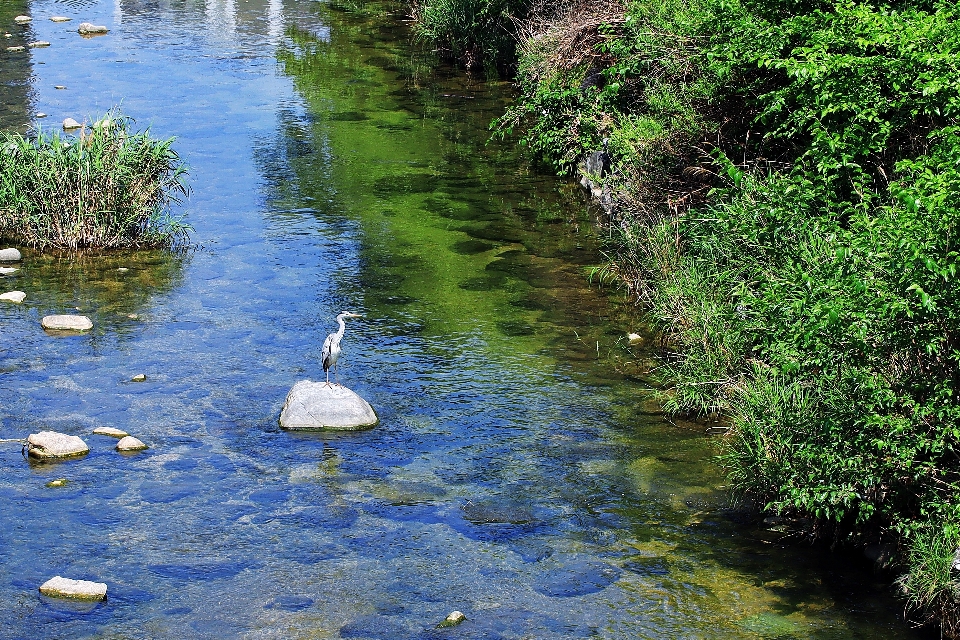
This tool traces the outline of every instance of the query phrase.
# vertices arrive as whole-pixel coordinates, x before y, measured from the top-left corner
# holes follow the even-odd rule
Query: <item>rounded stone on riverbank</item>
[[[22,254],[18,249],[14,248],[6,248],[1,250],[0,251],[0,262],[9,262],[20,261],[22,258]]]
[[[119,440],[116,445],[116,450],[123,452],[131,452],[140,451],[148,449],[147,445],[135,437],[127,435]]]
[[[23,15],[19,15],[14,18],[14,21],[18,24],[25,24],[31,21],[33,19],[29,16]]]
[[[41,594],[51,597],[85,600],[102,600],[106,598],[107,584],[83,580],[74,580],[57,576],[45,582],[39,589]]]
[[[81,438],[52,431],[42,431],[28,436],[28,455],[40,459],[53,459],[75,457],[89,453],[89,448]]]
[[[111,427],[103,426],[94,429],[93,434],[99,435],[103,435],[118,438],[123,438],[130,435],[126,432],[122,430]]]
[[[22,52],[26,50],[27,49],[23,46],[12,46],[5,49],[9,52]]]
[[[80,128],[82,126],[79,122],[72,118],[68,118],[64,119],[62,126],[64,130],[70,130]]]
[[[51,315],[43,317],[40,323],[44,329],[51,330],[74,331],[85,331],[91,329],[93,325],[92,321],[85,316],[73,315]]]
[[[12,275],[12,274],[17,272],[19,268],[9,267],[0,267],[0,275]]]
[[[4,301],[13,302],[18,304],[23,302],[26,296],[25,292],[19,291],[12,291],[0,295],[0,301]]]
[[[287,395],[280,417],[280,427],[290,430],[357,430],[371,427],[377,424],[378,419],[374,410],[365,400],[348,388],[341,386],[328,386],[323,382],[315,382],[304,380],[296,383]]]

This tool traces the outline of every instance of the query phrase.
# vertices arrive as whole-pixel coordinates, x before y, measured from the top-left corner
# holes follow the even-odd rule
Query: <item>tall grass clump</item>
[[[39,130],[32,137],[9,132],[0,132],[0,237],[41,249],[125,248],[168,247],[185,240],[190,227],[170,214],[169,207],[189,192],[184,180],[186,170],[172,146],[173,140],[152,139],[147,131],[131,132],[131,119],[115,109],[75,136]]]
[[[515,67],[516,47],[516,27],[519,20],[525,17],[531,4],[531,0],[413,0],[411,10],[415,34],[419,37],[433,44],[444,57],[460,62],[470,71],[484,69],[490,75],[506,75]]]

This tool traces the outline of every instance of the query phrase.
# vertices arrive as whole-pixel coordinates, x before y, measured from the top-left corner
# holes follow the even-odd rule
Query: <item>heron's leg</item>
[[[329,379],[329,369],[328,369],[325,371],[326,375],[326,387],[331,387],[331,385]]]

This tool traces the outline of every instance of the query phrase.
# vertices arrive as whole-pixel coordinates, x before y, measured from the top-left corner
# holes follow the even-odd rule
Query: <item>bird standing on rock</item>
[[[336,367],[337,362],[341,353],[340,343],[345,333],[345,319],[362,317],[361,315],[349,312],[342,312],[336,318],[340,328],[336,332],[329,334],[323,344],[321,357],[323,369],[326,374],[326,386],[330,387],[329,374],[330,368],[334,368],[336,376],[336,385],[340,387],[338,371]]]

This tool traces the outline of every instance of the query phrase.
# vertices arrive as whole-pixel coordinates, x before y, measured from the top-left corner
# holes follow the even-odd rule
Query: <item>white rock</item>
[[[21,252],[15,248],[8,248],[0,250],[0,262],[5,262],[20,261],[22,258]]]
[[[25,51],[25,47],[21,46],[12,46],[5,49],[9,52],[20,52]]]
[[[19,291],[12,291],[0,295],[0,301],[7,301],[17,303],[22,303],[26,296],[25,292]]]
[[[47,114],[43,112],[39,112],[35,114],[35,117],[39,119],[39,118],[43,118],[47,117],[48,114]]]
[[[51,431],[42,431],[28,436],[28,455],[41,459],[50,459],[71,457],[83,455],[89,452],[89,448],[81,438]]]
[[[285,429],[296,430],[325,429],[354,430],[374,426],[378,421],[376,414],[371,406],[356,393],[342,386],[328,386],[323,382],[315,382],[304,380],[296,383],[287,395],[280,417],[280,426]]]
[[[134,451],[139,451],[147,449],[147,445],[135,437],[127,435],[119,440],[116,445],[116,449],[121,452]]]
[[[88,600],[104,600],[107,592],[107,584],[81,580],[74,580],[57,576],[45,582],[39,589],[42,594],[47,596],[64,598]]]
[[[462,622],[466,619],[465,615],[459,611],[453,611],[446,617],[444,622],[451,626],[460,624]]]
[[[635,343],[643,341],[643,336],[639,334],[635,333],[628,333],[627,338],[630,343]]]
[[[11,275],[19,270],[17,269],[19,268],[8,267],[0,267],[0,275]]]
[[[14,18],[14,21],[19,24],[24,24],[29,22],[33,19],[29,16],[23,15],[19,15]]]
[[[72,118],[67,117],[63,122],[63,129],[68,130],[80,128],[82,126],[79,122]]]
[[[82,22],[78,28],[78,33],[83,35],[98,34],[105,34],[110,30],[105,26],[98,26],[88,22]]]
[[[111,427],[102,426],[94,429],[93,434],[109,436],[117,438],[123,438],[130,435],[128,433],[122,430]]]
[[[43,329],[56,330],[83,331],[91,329],[93,325],[92,321],[86,316],[74,315],[52,315],[43,317],[41,321]]]
[[[66,22],[71,21],[71,18],[64,16],[54,16],[49,19],[54,22]]]
[[[66,87],[62,85],[55,85],[54,88],[58,90],[62,90],[66,89]]]
[[[30,42],[27,46],[31,48],[38,48],[47,47],[51,46],[51,43],[46,41],[36,41]]]
[[[132,382],[143,382],[147,380],[147,376],[146,375],[141,373],[141,374],[134,375],[131,379]]]

